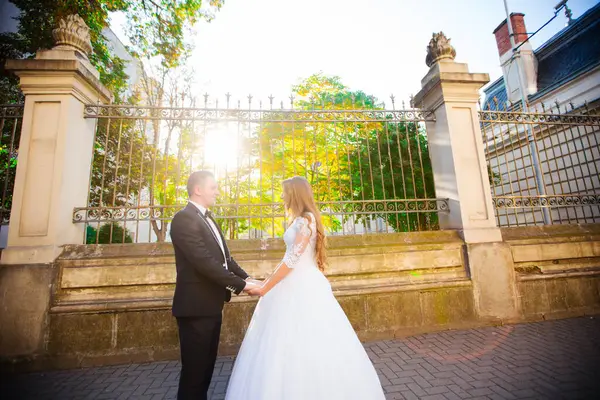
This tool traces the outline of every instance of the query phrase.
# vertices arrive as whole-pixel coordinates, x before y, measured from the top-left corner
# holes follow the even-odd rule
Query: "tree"
[[[276,214],[283,214],[283,208],[279,202],[279,197],[271,196],[274,192],[270,190],[270,184],[256,176],[256,169],[254,164],[239,166],[237,170],[219,176],[219,186],[221,194],[219,200],[219,204],[233,204],[233,207],[221,206],[217,214],[222,218],[219,222],[225,236],[235,239],[252,229],[256,230],[260,236],[264,231],[274,236],[282,234],[284,227],[284,217],[271,217]],[[273,177],[268,177],[274,185],[280,185],[281,181],[275,183]],[[253,154],[248,146],[246,154]],[[240,215],[249,216],[243,220]]]
[[[192,167],[191,162],[193,153],[197,147],[193,121],[185,118],[161,118],[161,114],[154,115],[152,111],[139,118],[132,114],[128,105],[113,110],[110,118],[102,118],[98,120],[92,168],[89,205],[93,207],[113,207],[117,209],[108,216],[118,220],[124,217],[135,220],[148,218],[153,232],[159,242],[165,241],[169,223],[177,206],[187,198],[185,184]],[[166,107],[171,110],[194,107],[196,103],[192,87],[194,72],[181,67],[172,69],[160,67],[152,76],[144,71],[139,88],[129,100],[130,105],[140,106],[136,111],[141,111],[145,107]]]
[[[280,199],[280,181],[295,174],[305,176],[311,182],[317,200],[323,202],[325,211],[331,214],[343,216],[342,222],[346,220],[360,221],[377,214],[377,209],[361,209],[361,202],[397,199],[412,199],[435,198],[433,176],[429,159],[426,136],[415,122],[398,122],[390,118],[376,98],[361,91],[350,91],[339,78],[316,74],[306,79],[293,88],[295,113],[280,111],[273,112],[256,137],[258,151],[254,168],[259,169],[263,184],[260,192],[273,199]],[[399,213],[379,213],[380,217],[386,220],[390,226],[399,231],[433,228],[437,225],[437,216],[423,213]],[[340,219],[332,217],[324,219],[330,229],[339,229]],[[353,218],[347,217],[358,208],[359,213]],[[352,199],[352,204],[339,202]],[[318,114],[322,108],[327,114]]]
[[[86,228],[86,244],[108,244],[133,243],[133,240],[129,231],[116,223],[111,223],[102,225],[99,230],[89,225]]]
[[[151,178],[148,171],[153,164],[155,155],[152,146],[147,142],[144,132],[145,120],[118,118],[99,118],[97,126],[94,147],[90,189],[89,206],[95,207],[106,206],[121,206],[132,205],[141,189],[146,187]],[[129,100],[134,104],[138,103],[137,96],[132,96]]]
[[[385,129],[373,131],[360,140],[358,155],[352,159],[353,168],[352,184],[356,189],[353,197],[358,200],[365,199],[387,200],[394,199],[434,199],[436,196],[427,140],[424,132],[415,122],[406,123],[388,123]],[[438,224],[437,214],[426,213],[397,212],[399,213],[383,213],[379,216],[385,219],[389,225],[397,231],[407,231],[428,230],[437,228]],[[405,207],[415,211],[419,209],[419,205],[424,203],[408,202]]]
[[[151,226],[159,242],[165,241],[169,222],[175,211],[174,206],[182,203],[187,197],[185,186],[186,180],[192,168],[191,162],[196,146],[193,120],[184,118],[165,119],[153,119],[149,124],[146,135],[146,139],[151,152],[152,163],[148,165],[146,183],[147,183],[150,207],[163,206],[160,214],[161,220],[151,219]],[[196,106],[197,99],[194,95],[193,85],[194,71],[183,68],[167,68],[160,66],[153,74],[149,74],[144,70],[141,87],[142,91],[142,102],[146,105],[153,107],[184,108],[192,108]]]
[[[2,204],[0,204],[0,223],[7,223],[10,218],[10,210],[11,210],[17,162],[17,151],[21,130],[20,117],[9,117],[12,115],[18,115],[20,112],[18,107],[12,106],[0,107],[0,190],[2,194]]]
[[[93,52],[89,59],[100,72],[100,81],[115,94],[115,103],[121,103],[127,80],[123,60],[111,54],[102,30],[109,24],[109,13],[118,11],[126,13],[128,38],[132,44],[131,52],[135,57],[151,59],[165,70],[179,66],[189,52],[191,46],[183,39],[191,26],[202,19],[210,22],[225,0],[214,0],[204,1],[209,6],[203,9],[201,0],[11,0],[20,9],[18,33],[0,33],[0,104],[23,102],[17,78],[4,70],[4,60],[32,57],[38,49],[50,48],[53,44],[52,31],[58,19],[73,13],[79,14],[89,26]],[[158,160],[161,155],[154,151],[154,146],[145,139],[143,121],[120,119],[99,119],[98,123],[91,180],[90,206],[116,206],[131,205],[139,195],[140,188],[147,188],[152,178],[148,174],[154,170],[148,166],[163,165],[164,157]],[[18,137],[12,154],[7,147],[0,149],[0,162],[3,166],[3,175],[8,191],[3,207],[10,209],[18,143]],[[133,96],[128,101],[134,104],[140,101]]]
[[[202,0],[11,0],[20,9],[18,33],[0,33],[0,65],[4,66],[4,59],[31,57],[37,50],[53,47],[52,31],[60,18],[70,14],[78,14],[89,25],[93,52],[89,59],[100,72],[100,81],[115,94],[117,101],[126,86],[126,76],[123,61],[111,53],[102,30],[109,26],[109,12],[124,12],[127,18],[126,30],[128,38],[132,45],[131,52],[137,58],[158,59],[165,68],[172,68],[177,66],[191,48],[185,37],[190,32],[190,28],[200,20],[210,21],[223,4],[225,0],[209,0],[204,8]],[[0,103],[5,103],[10,100],[15,101],[19,93],[16,79],[1,69],[0,74]]]

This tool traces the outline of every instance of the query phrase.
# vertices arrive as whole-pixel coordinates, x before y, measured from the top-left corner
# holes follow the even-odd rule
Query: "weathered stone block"
[[[566,301],[568,309],[575,309],[585,307],[584,299],[582,291],[582,278],[575,278],[573,279],[566,279],[565,282]]]
[[[148,310],[144,311],[126,312],[115,315],[117,328],[116,349],[124,349],[140,347],[171,348],[178,345],[178,335],[176,322],[170,311],[164,310]]]
[[[549,307],[548,302],[548,295],[546,291],[546,286],[544,281],[540,280],[531,280],[529,281],[523,281],[519,283],[519,295],[521,302],[522,311],[525,317],[529,317],[540,316],[548,312]]]
[[[392,330],[398,327],[401,304],[400,296],[396,293],[389,293],[387,294],[373,294],[366,297],[366,315],[369,331],[380,332]],[[419,309],[418,302],[416,304],[417,309]]]
[[[340,305],[348,317],[354,329],[358,332],[363,331],[367,329],[367,322],[366,305],[365,298],[360,296],[348,296],[346,297],[342,297],[338,299]]]
[[[567,279],[567,298],[566,298],[569,309],[586,308],[600,307],[600,295],[595,282],[600,281],[600,277],[574,277]]]
[[[512,255],[510,247],[505,243],[467,244],[468,265],[473,283],[473,294],[477,311],[480,316],[489,319],[516,320],[519,316],[517,296],[516,280]]]
[[[588,307],[600,307],[600,275],[595,277],[584,277],[580,279],[580,287],[583,306]]]
[[[396,293],[396,324],[395,328],[416,327],[422,326],[424,322],[423,319],[423,311],[421,305],[420,295],[418,291],[401,291]]]
[[[112,335],[114,319],[114,314],[104,313],[102,314],[54,314],[50,316],[49,345],[49,350],[50,354],[90,353],[104,351],[109,351],[112,347]]]
[[[476,320],[473,302],[473,297],[470,288],[445,288],[440,290],[423,291],[420,295],[422,304],[423,324],[426,326],[437,326],[442,325],[457,324]]]
[[[538,319],[546,315],[564,316],[566,311],[574,316],[579,315],[586,310],[594,310],[600,307],[600,293],[598,290],[598,282],[600,282],[600,277],[596,276],[574,276],[570,277],[545,278],[523,281],[519,283],[519,290],[524,317],[529,319],[533,318]]]
[[[241,344],[249,324],[257,302],[239,302],[226,305],[223,315],[223,323],[221,333],[220,343],[224,345],[237,345]]]
[[[55,269],[55,265],[0,265],[0,295],[1,299],[0,310],[0,355],[6,357],[37,353],[43,351],[44,339],[46,328],[46,318],[49,307],[53,280]]]
[[[547,293],[548,293],[548,301],[550,312],[563,311],[568,310],[569,306],[567,300],[567,284],[566,279],[562,278],[557,279],[549,279],[545,281]]]

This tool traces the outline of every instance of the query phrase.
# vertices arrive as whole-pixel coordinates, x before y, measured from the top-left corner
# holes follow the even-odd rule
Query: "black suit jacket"
[[[171,237],[174,248],[177,274],[172,310],[174,317],[213,316],[220,315],[225,302],[230,300],[232,293],[239,294],[246,285],[244,280],[249,276],[235,261],[230,254],[220,228],[216,225],[224,245],[225,251],[225,257],[208,224],[207,220],[193,204],[189,203],[186,207],[175,215],[171,224]],[[228,270],[223,264],[227,260]]]

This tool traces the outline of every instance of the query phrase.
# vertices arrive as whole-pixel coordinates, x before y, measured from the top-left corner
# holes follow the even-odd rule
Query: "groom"
[[[218,186],[212,173],[205,171],[198,171],[191,174],[187,184],[189,202],[186,207],[175,215],[171,224],[171,236],[175,254],[177,275],[172,310],[178,325],[182,367],[177,398],[181,400],[192,399],[197,400],[206,399],[217,355],[224,302],[229,301],[232,293],[239,294],[243,291],[249,292],[254,287],[248,275],[232,258],[222,233],[207,209],[215,204],[218,193]]]

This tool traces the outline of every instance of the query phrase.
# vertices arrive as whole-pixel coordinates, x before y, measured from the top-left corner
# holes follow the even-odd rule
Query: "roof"
[[[600,46],[596,45],[600,35],[600,3],[598,3],[564,29],[559,32],[534,52],[538,61],[538,74],[537,78],[538,92],[529,96],[529,100],[534,100],[560,87],[592,69],[600,65]],[[504,109],[507,99],[506,89],[503,76],[484,89],[485,97],[484,110],[496,110],[496,104],[492,99],[496,98],[499,105]]]
[[[503,77],[501,77],[487,87],[484,91],[486,95],[485,97],[483,110],[497,110],[498,108],[503,109],[508,99]]]

